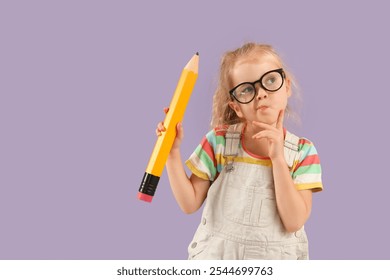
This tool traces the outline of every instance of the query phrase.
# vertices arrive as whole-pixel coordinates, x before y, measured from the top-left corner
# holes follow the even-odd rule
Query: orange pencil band
[[[197,79],[198,73],[199,55],[197,52],[190,60],[184,68],[182,72],[172,99],[169,106],[169,110],[164,121],[164,125],[166,129],[158,138],[156,142],[151,156],[140,186],[138,194],[138,199],[148,202],[151,202],[155,193],[159,180],[176,136],[176,126],[183,119],[187,104],[189,100]]]

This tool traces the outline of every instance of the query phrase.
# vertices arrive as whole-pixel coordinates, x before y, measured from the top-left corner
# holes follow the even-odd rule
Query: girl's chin
[[[251,121],[255,121],[271,125],[275,123],[276,123],[276,119],[270,117],[268,118],[261,117],[263,118],[255,118]]]

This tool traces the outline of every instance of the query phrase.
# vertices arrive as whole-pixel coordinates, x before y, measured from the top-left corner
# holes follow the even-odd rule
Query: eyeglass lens
[[[268,91],[273,92],[279,90],[283,83],[283,78],[281,73],[276,71],[272,71],[261,77],[261,79],[253,83],[244,83],[238,86],[233,92],[234,96],[239,102],[243,103],[247,103],[251,102],[254,98],[256,94],[256,90],[255,85],[257,83],[261,83],[261,87]]]

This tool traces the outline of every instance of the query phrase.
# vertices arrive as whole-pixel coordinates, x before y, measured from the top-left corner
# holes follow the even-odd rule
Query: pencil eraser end
[[[138,199],[146,202],[151,202],[153,198],[153,196],[149,195],[139,192],[138,193]]]
[[[138,194],[138,199],[147,202],[151,202],[155,193],[159,179],[159,177],[149,173],[145,172]]]

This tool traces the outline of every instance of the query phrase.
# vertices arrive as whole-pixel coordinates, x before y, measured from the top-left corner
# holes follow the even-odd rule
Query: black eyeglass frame
[[[286,76],[284,71],[283,68],[281,68],[277,69],[271,70],[265,73],[257,80],[253,82],[244,82],[239,84],[229,91],[229,94],[238,102],[242,104],[247,104],[251,102],[255,98],[258,93],[258,91],[256,89],[256,84],[259,83],[261,88],[262,88],[266,91],[271,92],[275,92],[277,91],[283,86]],[[248,84],[252,85],[255,90],[255,93],[250,101],[245,102],[239,101],[237,97],[235,95],[235,90],[239,87],[243,85],[244,84]],[[279,88],[272,90],[267,89],[263,84],[263,83],[262,79],[267,75],[272,72],[276,72],[280,74],[282,78],[282,82]]]

